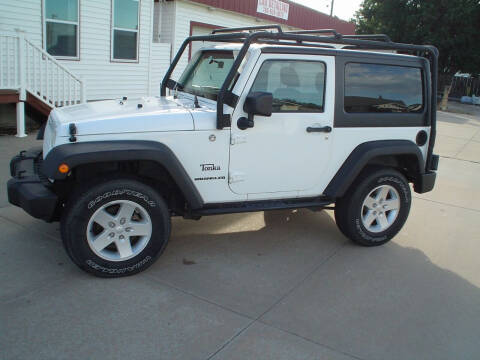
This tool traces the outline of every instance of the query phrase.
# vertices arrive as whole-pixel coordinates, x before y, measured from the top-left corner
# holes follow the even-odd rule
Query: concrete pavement
[[[480,204],[480,117],[439,112],[437,151],[441,156],[437,187],[430,193],[415,196],[409,220],[399,235],[387,245],[376,248],[364,248],[353,245],[337,230],[331,210],[315,213],[306,210],[227,215],[203,218],[198,222],[174,218],[172,238],[163,256],[146,272],[123,279],[98,279],[85,274],[72,265],[61,247],[58,224],[46,224],[7,204],[3,184],[0,193],[0,359],[116,359],[121,358],[167,359],[477,359],[480,352]],[[35,140],[0,136],[0,182],[6,183],[9,157]]]

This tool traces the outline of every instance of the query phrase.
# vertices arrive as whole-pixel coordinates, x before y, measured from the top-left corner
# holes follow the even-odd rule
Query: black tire
[[[63,244],[69,256],[75,264],[88,273],[101,277],[119,277],[131,275],[143,271],[159,257],[168,243],[171,228],[170,213],[162,197],[151,187],[135,179],[126,178],[114,179],[110,178],[78,190],[69,201],[64,211],[61,221],[61,231]],[[91,218],[97,210],[106,205],[115,202],[122,204],[122,200],[135,207],[134,217],[138,209],[147,212],[151,226],[151,237],[145,241],[146,245],[136,255],[134,251],[131,257],[124,260],[111,261],[101,257],[92,250],[87,237],[87,229]],[[135,236],[127,239],[134,241],[139,238]],[[116,227],[107,231],[118,232]],[[115,242],[114,248],[120,253]]]
[[[338,227],[343,234],[357,244],[364,246],[379,246],[389,241],[400,231],[407,219],[410,210],[411,202],[411,194],[410,187],[405,177],[399,172],[390,168],[382,168],[370,167],[365,170],[353,184],[344,196],[336,202],[335,209],[335,219]],[[365,219],[367,214],[365,211],[364,202],[373,190],[383,186],[384,189],[394,188],[399,201],[399,208],[396,213],[396,217],[392,216],[391,224],[383,231],[369,231],[362,220],[362,215]],[[388,218],[391,210],[380,212]],[[381,227],[377,224],[377,220],[373,220],[372,227]],[[374,206],[380,206],[375,203]]]

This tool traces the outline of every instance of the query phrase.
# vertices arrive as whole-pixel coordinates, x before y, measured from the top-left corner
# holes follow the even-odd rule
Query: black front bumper
[[[39,172],[42,158],[41,150],[37,149],[31,150],[22,152],[11,160],[10,166],[10,170],[12,177],[7,183],[8,199],[10,203],[20,207],[32,216],[47,221],[53,221],[58,203],[58,196],[49,188],[48,180],[44,178]]]

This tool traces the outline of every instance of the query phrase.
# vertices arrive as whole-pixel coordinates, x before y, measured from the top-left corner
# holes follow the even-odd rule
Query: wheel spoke
[[[114,221],[114,216],[113,216],[110,214],[104,209],[102,209],[102,210],[98,212],[93,220],[96,223],[100,225],[105,229],[106,229],[109,227],[109,223],[113,221]]]
[[[121,240],[116,240],[115,242],[116,246],[121,258],[130,257],[133,253],[129,237],[128,236]]]
[[[375,208],[374,207],[373,204],[376,203],[376,199],[371,196],[368,196],[365,201],[364,204],[367,208],[371,210]]]
[[[135,222],[131,222],[130,225],[130,229],[127,233],[128,236],[150,236],[151,234],[151,225],[148,223]]]
[[[369,210],[365,216],[364,215],[363,221],[365,226],[371,226],[371,225],[376,218],[377,218],[376,215],[373,214],[373,210]]]
[[[379,190],[377,195],[376,198],[377,201],[381,199],[384,200],[386,199],[388,195],[389,189],[387,186],[382,186]]]
[[[105,230],[104,231],[94,238],[92,245],[97,251],[101,251],[102,250],[109,245],[114,241],[114,238],[109,236],[109,231]]]
[[[377,222],[382,230],[386,229],[389,225],[388,221],[384,213],[377,215]]]
[[[388,200],[384,201],[383,205],[383,209],[384,211],[395,210],[399,209],[400,205],[400,203],[399,199],[390,199],[392,200]]]
[[[128,223],[132,217],[133,213],[134,212],[136,207],[133,205],[129,203],[122,203],[117,213],[116,218],[119,219],[125,218]]]

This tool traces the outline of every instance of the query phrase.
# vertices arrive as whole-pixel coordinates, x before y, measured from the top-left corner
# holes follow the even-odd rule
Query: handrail
[[[25,37],[24,32],[18,30],[16,33],[8,32],[0,32],[0,45],[3,49],[0,53],[0,88],[18,91],[21,102],[26,100],[26,90],[35,97],[51,107],[70,105],[85,102],[85,82],[73,73],[56,59],[41,48]]]
[[[82,82],[82,80],[71,72],[68,68],[63,65],[56,59],[47,52],[45,51],[41,48],[34,44],[28,39],[25,38],[25,42],[27,43],[34,48],[40,51],[44,57],[48,58],[51,61],[57,66],[66,72],[72,77],[77,80],[77,81]]]

